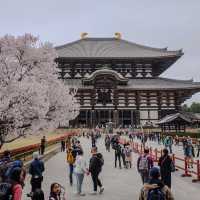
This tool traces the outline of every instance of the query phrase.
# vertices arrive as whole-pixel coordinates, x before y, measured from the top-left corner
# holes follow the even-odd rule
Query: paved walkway
[[[106,152],[103,144],[103,140],[101,139],[98,144],[99,151],[103,153],[105,161],[105,165],[103,167],[103,171],[100,176],[104,186],[105,190],[103,194],[95,196],[89,194],[92,190],[92,182],[90,176],[85,176],[84,183],[83,191],[86,193],[86,197],[80,197],[75,195],[76,188],[75,185],[70,188],[68,176],[67,165],[65,160],[66,154],[64,153],[60,153],[53,157],[45,164],[46,170],[44,176],[43,188],[45,192],[46,198],[47,198],[49,192],[50,184],[54,182],[58,182],[66,188],[66,192],[67,200],[76,200],[80,199],[91,200],[95,200],[99,199],[106,200],[130,200],[132,199],[137,200],[139,195],[140,188],[142,187],[141,179],[137,172],[136,167],[137,154],[133,154],[133,169],[118,169],[113,167],[114,152],[112,151],[109,153]],[[172,189],[175,199],[181,199],[200,200],[200,183],[191,183],[191,178],[180,178],[180,172],[176,172],[172,178]],[[85,151],[85,156],[89,161],[90,153],[90,140],[83,138],[80,140]],[[30,191],[30,185],[28,179],[26,186],[24,189],[24,194]],[[24,197],[24,200],[29,198]]]

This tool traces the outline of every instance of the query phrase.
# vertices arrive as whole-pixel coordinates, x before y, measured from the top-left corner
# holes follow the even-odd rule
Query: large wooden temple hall
[[[200,91],[200,84],[191,80],[178,80],[166,78],[161,78],[160,75],[177,61],[183,54],[182,50],[170,51],[166,48],[154,48],[141,45],[128,41],[122,39],[120,33],[116,33],[114,38],[93,38],[87,37],[87,34],[83,34],[81,39],[71,43],[55,47],[58,54],[57,60],[59,68],[59,78],[62,78],[67,85],[72,88],[76,87],[78,90],[76,97],[80,105],[80,115],[72,122],[73,126],[80,126],[93,127],[111,121],[116,127],[128,125],[137,126],[141,124],[143,125],[148,122],[156,123],[160,119],[168,114],[175,113],[180,110],[181,104],[195,93]]]

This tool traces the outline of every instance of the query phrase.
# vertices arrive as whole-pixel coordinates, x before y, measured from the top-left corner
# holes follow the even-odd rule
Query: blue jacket
[[[34,159],[36,160],[32,161],[31,165],[30,163],[29,174],[31,174],[34,178],[35,176],[42,177],[42,174],[44,171],[45,170],[43,161],[42,161],[38,159]]]

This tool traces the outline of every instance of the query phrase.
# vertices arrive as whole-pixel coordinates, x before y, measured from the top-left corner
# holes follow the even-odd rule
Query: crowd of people
[[[104,165],[104,156],[99,151],[98,145],[102,145],[102,141],[104,141],[106,152],[114,155],[114,168],[125,169],[129,169],[133,168],[137,170],[139,175],[140,175],[143,186],[139,195],[140,200],[162,199],[169,200],[173,200],[174,198],[171,192],[171,173],[175,171],[175,167],[171,155],[173,151],[173,145],[178,145],[183,144],[183,151],[190,164],[188,167],[192,167],[194,152],[194,145],[192,139],[189,137],[183,137],[181,141],[178,137],[173,138],[169,136],[164,137],[157,133],[148,134],[131,132],[116,132],[116,134],[106,134],[103,140],[99,140],[102,136],[101,132],[96,130],[92,130],[82,133],[82,136],[91,141],[91,155],[89,161],[84,154],[89,154],[83,148],[79,137],[72,137],[65,140],[61,141],[61,152],[66,152],[66,160],[69,171],[68,179],[71,186],[76,186],[76,195],[81,196],[85,196],[86,194],[83,190],[85,176],[90,176],[93,184],[91,195],[103,194],[104,190],[103,184],[99,177]],[[0,163],[0,199],[2,200],[7,199],[18,200],[22,199],[23,188],[25,184],[26,172],[31,176],[30,185],[31,183],[31,191],[26,195],[33,200],[41,200],[45,199],[44,193],[42,189],[43,175],[46,166],[40,157],[45,153],[45,144],[46,140],[44,136],[41,141],[41,147],[39,152],[33,152],[33,159],[28,168],[28,170],[26,170],[21,160],[12,160],[11,155],[9,151],[5,151]],[[151,141],[158,142],[158,144],[163,144],[164,147],[162,155],[156,165],[149,152],[149,149],[146,144],[148,140]],[[57,182],[51,184],[49,191],[49,200],[65,200],[65,188]],[[131,143],[136,139],[140,140],[144,150],[143,152],[138,158],[135,166],[133,166],[133,151]],[[123,134],[127,135],[129,139],[127,142],[123,143],[120,138]],[[200,141],[195,145],[198,151],[196,156],[199,156],[200,150]]]

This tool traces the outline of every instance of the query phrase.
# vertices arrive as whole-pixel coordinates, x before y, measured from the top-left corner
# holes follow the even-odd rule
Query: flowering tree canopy
[[[1,38],[0,39],[0,127],[1,131],[0,136],[0,144],[14,140],[19,137],[34,133],[39,130],[44,129],[52,129],[56,128],[61,124],[66,124],[70,120],[75,118],[79,112],[79,106],[75,98],[76,88],[72,90],[65,85],[62,80],[58,79],[57,63],[55,63],[56,51],[50,43],[40,43],[39,39],[29,34],[25,34],[25,35],[18,37],[7,35]]]

